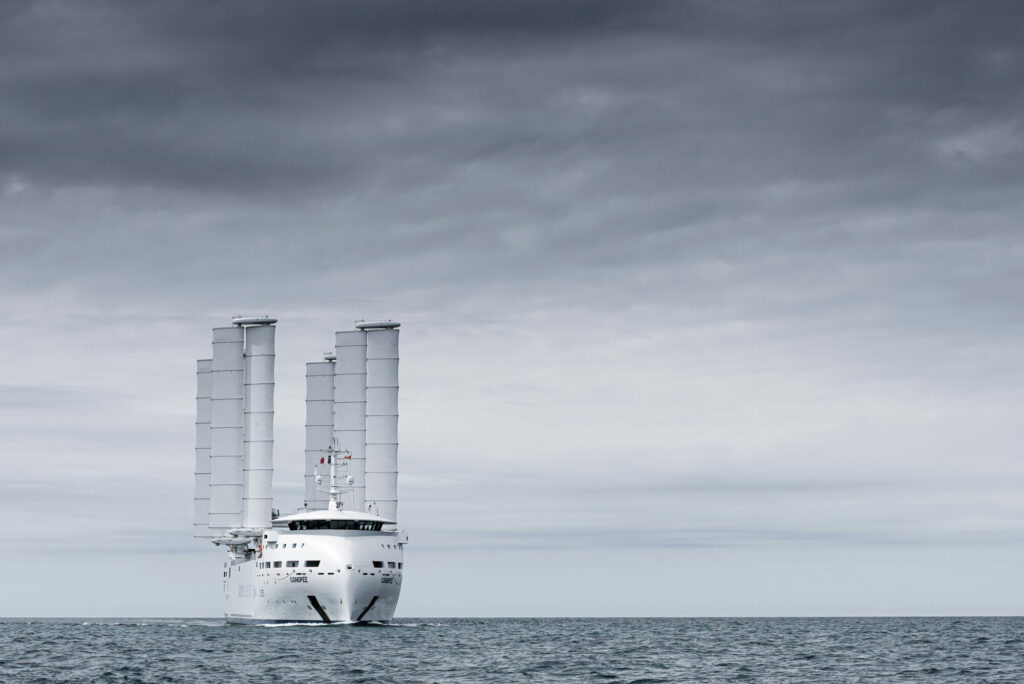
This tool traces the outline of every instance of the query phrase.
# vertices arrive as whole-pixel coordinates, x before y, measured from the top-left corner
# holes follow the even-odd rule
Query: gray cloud
[[[1018,176],[1020,148],[1001,144],[1000,136],[1014,137],[1020,95],[1012,88],[1021,60],[1017,28],[1002,12],[982,12],[957,3],[877,3],[823,7],[808,3],[757,6],[695,3],[495,3],[443,3],[413,10],[405,4],[307,3],[302,10],[264,2],[243,12],[230,2],[205,5],[32,3],[7,14],[2,36],[11,69],[6,70],[2,149],[7,172],[41,183],[152,185],[244,194],[334,192],[370,187],[407,191],[497,157],[505,168],[589,165],[619,193],[683,188],[713,191],[724,182],[861,181],[859,203],[907,201],[922,172],[931,183],[956,184],[967,174],[1005,183]]]

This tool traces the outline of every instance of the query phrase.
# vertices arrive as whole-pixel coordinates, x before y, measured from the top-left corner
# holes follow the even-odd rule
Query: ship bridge
[[[395,521],[371,514],[363,512],[344,510],[327,510],[306,511],[279,517],[273,520],[273,527],[279,529],[287,529],[293,531],[322,530],[347,530],[380,531],[384,525],[394,525]]]

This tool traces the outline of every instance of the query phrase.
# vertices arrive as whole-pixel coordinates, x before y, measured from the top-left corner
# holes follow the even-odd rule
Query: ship
[[[208,540],[224,551],[221,584],[226,622],[237,624],[390,622],[394,616],[401,590],[407,534],[397,526],[399,323],[392,321],[356,321],[354,329],[336,332],[334,348],[319,361],[306,363],[306,425],[304,502],[285,515],[273,505],[275,336],[277,319],[267,316],[233,318],[230,325],[212,330],[212,358],[197,360],[194,537]]]

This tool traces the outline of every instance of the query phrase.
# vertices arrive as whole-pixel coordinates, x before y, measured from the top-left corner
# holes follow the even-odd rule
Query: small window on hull
[[[298,567],[299,561],[295,560],[293,561],[287,561],[286,563],[286,567]]]
[[[319,560],[307,560],[304,564],[305,567],[317,567],[321,564]]]
[[[373,567],[376,568],[383,568],[384,565],[382,561],[372,561]]]
[[[278,568],[282,567],[282,561],[276,561],[272,564],[274,568]]]

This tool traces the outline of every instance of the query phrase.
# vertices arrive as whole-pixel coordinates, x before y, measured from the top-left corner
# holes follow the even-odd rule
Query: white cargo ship
[[[246,624],[293,622],[388,622],[393,618],[400,593],[407,536],[397,528],[398,322],[357,322],[354,330],[335,333],[335,350],[324,355],[324,360],[307,364],[305,499],[302,509],[282,516],[272,506],[275,331],[276,318],[233,318],[231,326],[213,329],[213,358],[197,361],[196,482],[194,535],[226,548],[222,581],[227,622]]]

